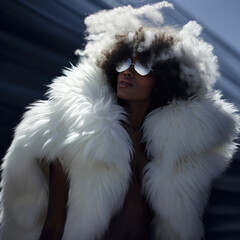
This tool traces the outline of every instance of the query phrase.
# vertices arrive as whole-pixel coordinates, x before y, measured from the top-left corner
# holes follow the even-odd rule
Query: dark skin
[[[142,137],[142,133],[137,129],[133,128],[127,124],[123,122],[123,126],[128,133],[132,140],[134,149],[134,153],[133,157],[131,161],[132,174],[125,200],[123,207],[111,220],[109,228],[101,240],[149,240],[151,222],[152,218],[152,213],[147,203],[145,198],[142,193],[142,174],[144,166],[149,162],[144,152],[145,144],[141,142]]]
[[[68,183],[67,178],[59,161],[56,160],[50,164],[49,187],[49,191],[48,210],[46,219],[43,228],[40,238],[40,240],[61,240],[63,234],[66,218],[67,209],[68,191]]]
[[[149,239],[150,228],[152,217],[152,213],[142,193],[142,177],[143,169],[148,162],[145,152],[145,146],[142,142],[142,133],[140,129],[145,116],[150,105],[152,92],[155,82],[155,80],[152,73],[144,77],[135,72],[132,66],[131,67],[118,75],[118,82],[126,76],[127,76],[129,81],[132,81],[132,87],[118,85],[117,90],[118,97],[126,101],[126,109],[129,115],[129,123],[122,122],[122,125],[131,138],[134,149],[134,154],[131,161],[132,175],[128,190],[122,210],[111,219],[108,231],[105,234],[102,238],[102,240],[145,240]],[[68,194],[68,185],[66,176],[59,161],[55,161],[50,167],[49,192],[49,200],[47,217],[41,234],[40,240],[58,240],[62,239],[66,218]],[[137,59],[133,59],[134,63]]]

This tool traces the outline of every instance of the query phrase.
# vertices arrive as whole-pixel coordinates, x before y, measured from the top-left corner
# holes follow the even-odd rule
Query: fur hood
[[[116,97],[108,86],[106,77],[102,70],[95,63],[88,44],[81,60],[77,66],[64,71],[64,75],[54,80],[50,87],[47,100],[36,102],[28,108],[21,122],[16,129],[13,141],[3,161],[1,205],[2,227],[2,239],[11,240],[17,239],[24,240],[34,240],[39,238],[46,214],[48,197],[48,187],[47,180],[40,165],[53,161],[58,158],[68,175],[70,183],[67,217],[63,240],[73,240],[77,239],[92,240],[98,239],[108,227],[111,218],[121,207],[124,201],[131,173],[130,162],[133,149],[130,138],[119,122],[127,119],[123,108],[117,104]],[[221,99],[221,94],[211,88],[211,84],[207,85],[205,79],[210,78],[213,83],[215,74],[206,76],[202,71],[201,83],[207,91],[199,91],[199,94],[187,100],[174,100],[166,106],[156,109],[146,116],[143,126],[143,135],[146,142],[148,156],[151,160],[145,167],[146,173],[143,180],[143,191],[155,213],[154,223],[155,227],[156,239],[181,240],[200,240],[204,233],[201,218],[207,201],[212,180],[221,174],[229,164],[236,147],[233,141],[237,136],[239,119],[234,106]],[[96,38],[92,37],[93,41],[101,41]]]

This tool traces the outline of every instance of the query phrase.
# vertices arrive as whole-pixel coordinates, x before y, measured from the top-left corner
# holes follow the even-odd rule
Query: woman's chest
[[[149,205],[143,193],[142,181],[144,168],[149,161],[145,153],[145,144],[141,142],[141,134],[137,133],[136,135],[128,129],[128,132],[132,140],[134,150],[131,161],[131,169],[132,171],[127,193],[124,202],[123,206],[119,212],[114,216],[112,218],[107,232],[102,240],[114,239],[117,240],[127,239],[131,240],[138,239],[146,240],[150,238],[151,230],[151,225],[153,214]]]

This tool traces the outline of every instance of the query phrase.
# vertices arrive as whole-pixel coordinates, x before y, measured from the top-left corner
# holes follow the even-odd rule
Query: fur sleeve
[[[2,186],[1,199],[2,234],[1,239],[10,239],[30,240],[37,239],[43,223],[47,204],[47,182],[45,177],[38,164],[37,159],[41,159],[44,154],[45,150],[49,147],[51,140],[50,136],[55,127],[54,125],[50,126],[49,124],[49,116],[50,110],[48,102],[43,101],[32,105],[25,114],[21,122],[16,129],[14,138],[10,147],[6,155],[3,160]]]
[[[238,116],[234,107],[230,104],[220,99],[219,93],[211,93],[211,95],[182,102],[174,102],[170,105],[158,110],[149,115],[145,122],[145,137],[148,147],[148,153],[153,159],[152,163],[147,166],[144,180],[145,184],[145,188],[153,208],[157,214],[156,218],[157,232],[158,239],[181,240],[201,239],[204,234],[202,223],[202,215],[208,199],[212,180],[219,176],[231,162],[231,158],[236,148],[236,144],[232,141],[236,138],[238,130]]]

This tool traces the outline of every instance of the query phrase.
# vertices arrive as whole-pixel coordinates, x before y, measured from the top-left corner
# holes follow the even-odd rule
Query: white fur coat
[[[68,174],[70,182],[67,217],[63,240],[91,240],[98,239],[108,227],[111,216],[119,210],[123,204],[131,173],[130,164],[132,149],[131,140],[119,121],[125,119],[124,109],[115,104],[115,96],[109,91],[105,77],[100,69],[91,64],[86,60],[70,70],[65,70],[65,75],[55,80],[51,86],[48,100],[35,103],[28,110],[16,130],[14,139],[4,159],[2,181],[2,197],[1,201],[2,215],[2,239],[9,240],[38,240],[46,214],[48,195],[48,186],[47,181],[39,165],[39,160],[52,161],[58,157]],[[236,137],[238,117],[232,105],[220,99],[220,94],[214,91],[209,91],[209,93],[186,101],[174,101],[170,104],[151,113],[145,119],[143,129],[145,139],[147,143],[147,151],[151,161],[146,167],[143,191],[155,213],[156,240],[200,240],[204,233],[201,218],[208,198],[211,181],[226,169],[236,147],[232,140]]]
[[[191,91],[199,90],[197,96],[186,101],[175,101],[150,113],[145,119],[143,127],[143,135],[146,142],[148,156],[152,160],[147,164],[143,182],[143,191],[155,213],[156,240],[200,240],[204,233],[201,218],[206,205],[212,180],[224,171],[229,164],[236,147],[233,141],[238,131],[238,116],[234,107],[220,98],[220,93],[211,89],[218,75],[216,58],[212,52],[213,47],[199,38],[201,27],[195,22],[190,22],[181,29],[172,30],[161,26],[163,19],[159,10],[164,7],[173,7],[165,1],[151,6],[147,5],[139,9],[134,9],[130,6],[123,7],[101,12],[88,16],[85,21],[89,40],[84,50],[78,52],[85,59],[77,66],[65,71],[65,75],[56,79],[51,85],[48,100],[37,102],[30,107],[17,127],[13,141],[3,161],[1,208],[2,240],[38,240],[45,219],[48,201],[48,183],[41,167],[41,161],[48,162],[59,159],[69,177],[70,184],[67,216],[63,240],[94,240],[100,238],[108,226],[111,218],[123,205],[131,173],[130,162],[133,149],[130,138],[120,123],[125,117],[124,109],[116,104],[116,97],[110,92],[104,73],[93,63],[103,50],[116,41],[115,34],[128,31],[128,42],[133,40],[134,32],[152,21],[158,28],[158,32],[173,35],[175,40],[171,49],[159,56],[158,61],[175,58],[180,62],[181,78],[189,84]],[[151,28],[145,32],[145,41],[139,46],[139,50],[147,49],[155,38],[155,31]],[[150,21],[143,22],[147,17]]]

